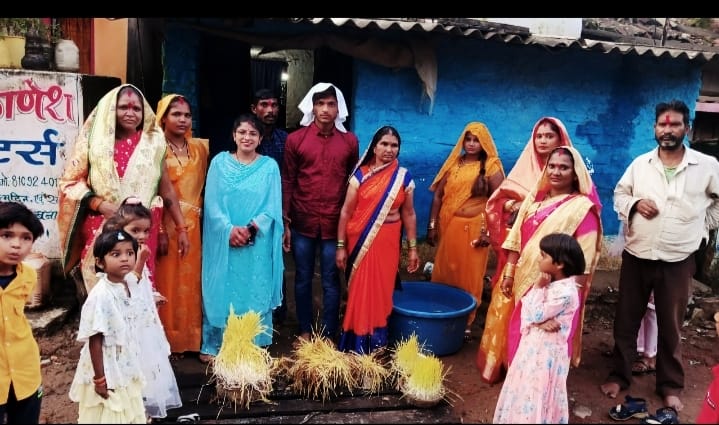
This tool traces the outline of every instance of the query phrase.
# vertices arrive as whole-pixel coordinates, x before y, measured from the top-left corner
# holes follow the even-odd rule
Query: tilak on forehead
[[[665,124],[669,125],[670,123],[670,118],[668,112],[665,116]]]

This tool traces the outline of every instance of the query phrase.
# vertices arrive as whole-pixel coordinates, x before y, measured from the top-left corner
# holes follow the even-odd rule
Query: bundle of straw
[[[417,335],[413,333],[408,338],[397,343],[392,356],[392,369],[397,379],[397,387],[410,403],[418,407],[432,407],[447,397],[448,391],[444,384],[445,379],[449,371],[445,369],[443,363],[431,353],[425,351],[423,346],[418,341]]]
[[[378,394],[386,384],[392,378],[392,371],[383,365],[380,358],[383,354],[379,351],[375,351],[369,354],[351,353],[354,364],[353,368],[356,372],[356,381],[361,389],[368,394]]]
[[[356,381],[352,359],[349,354],[338,351],[330,340],[314,333],[309,340],[300,340],[293,353],[294,361],[289,371],[292,389],[308,398],[320,400],[324,402],[332,396],[336,396],[341,388],[346,388],[351,392],[356,385]]]
[[[268,351],[258,346],[254,342],[255,337],[261,333],[267,332],[267,327],[262,325],[259,313],[250,311],[240,316],[235,314],[232,305],[230,311],[220,350],[213,363],[213,377],[216,383],[218,398],[222,400],[229,398],[235,405],[239,405],[248,409],[251,402],[259,400],[269,402],[267,396],[272,390],[272,384],[271,371],[273,360]]]

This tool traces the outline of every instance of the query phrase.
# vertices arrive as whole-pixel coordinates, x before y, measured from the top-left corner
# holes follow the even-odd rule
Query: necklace
[[[179,157],[178,152],[182,153],[184,150],[186,154],[189,163],[190,155],[188,148],[188,142],[184,137],[183,140],[184,142],[182,146],[178,147],[166,137],[166,141],[179,165],[182,171],[184,167]]]

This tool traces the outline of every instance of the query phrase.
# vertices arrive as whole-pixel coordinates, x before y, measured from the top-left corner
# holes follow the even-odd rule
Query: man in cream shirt
[[[634,159],[616,185],[614,193],[614,209],[627,227],[626,242],[623,254],[619,283],[619,294],[614,323],[613,368],[600,390],[609,397],[614,399],[620,390],[627,389],[631,382],[631,365],[637,356],[636,345],[637,333],[650,295],[653,289],[659,328],[656,370],[656,392],[662,397],[667,413],[676,415],[683,407],[679,397],[684,387],[684,378],[680,333],[688,301],[690,287],[696,266],[694,254],[708,235],[708,229],[719,227],[719,161],[684,145],[683,140],[689,130],[689,109],[683,101],[674,100],[656,105],[654,132],[658,147]]]

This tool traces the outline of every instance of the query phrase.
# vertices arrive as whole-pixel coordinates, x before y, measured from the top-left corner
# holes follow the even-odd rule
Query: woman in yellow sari
[[[208,165],[209,140],[192,137],[192,115],[189,103],[182,95],[171,94],[162,98],[158,104],[157,113],[157,124],[164,130],[167,146],[165,157],[169,176],[179,200],[179,206],[182,213],[186,228],[176,229],[173,224],[169,212],[165,212],[159,236],[156,287],[167,299],[167,305],[158,310],[173,356],[180,357],[183,352],[199,352],[201,343],[202,311],[202,304],[201,261],[201,239],[203,192]],[[178,231],[186,230],[191,246],[198,247],[182,259],[178,251]]]
[[[460,288],[471,294],[480,305],[489,252],[490,236],[485,207],[488,198],[497,188],[504,179],[504,171],[491,135],[485,125],[479,122],[470,122],[464,129],[430,187],[434,193],[430,214],[427,237],[428,242],[432,247],[439,240],[432,273],[432,281],[444,283]],[[471,326],[476,316],[476,309],[470,313],[466,326],[465,337],[469,338],[471,334]]]
[[[575,237],[582,247],[586,262],[585,275],[577,277],[580,305],[574,318],[568,341],[568,352],[573,366],[578,366],[581,358],[581,340],[584,305],[601,251],[602,229],[600,216],[601,206],[594,184],[579,152],[571,146],[559,146],[549,154],[548,161],[541,178],[522,203],[516,220],[502,246],[507,252],[507,262],[503,270],[501,283],[494,288],[487,316],[484,332],[477,356],[477,362],[481,372],[481,379],[491,383],[499,381],[512,359],[520,340],[519,327],[521,307],[521,299],[531,286],[540,279],[539,260],[540,255],[539,242],[542,237],[550,233],[566,233]]]
[[[94,258],[91,247],[105,220],[113,216],[123,200],[131,196],[139,198],[143,205],[153,210],[153,221],[148,244],[154,257],[157,245],[157,237],[164,198],[168,200],[170,212],[177,227],[182,229],[185,225],[178,205],[177,198],[166,170],[164,160],[166,147],[164,135],[156,124],[154,112],[140,91],[135,86],[124,84],[112,90],[102,97],[85,122],[75,143],[73,153],[66,163],[64,171],[60,179],[58,226],[64,273],[68,272],[80,261],[84,289],[89,292],[97,281]],[[186,233],[182,233],[179,238],[179,248],[182,256],[190,250]],[[155,261],[150,261],[147,265],[154,276]]]

